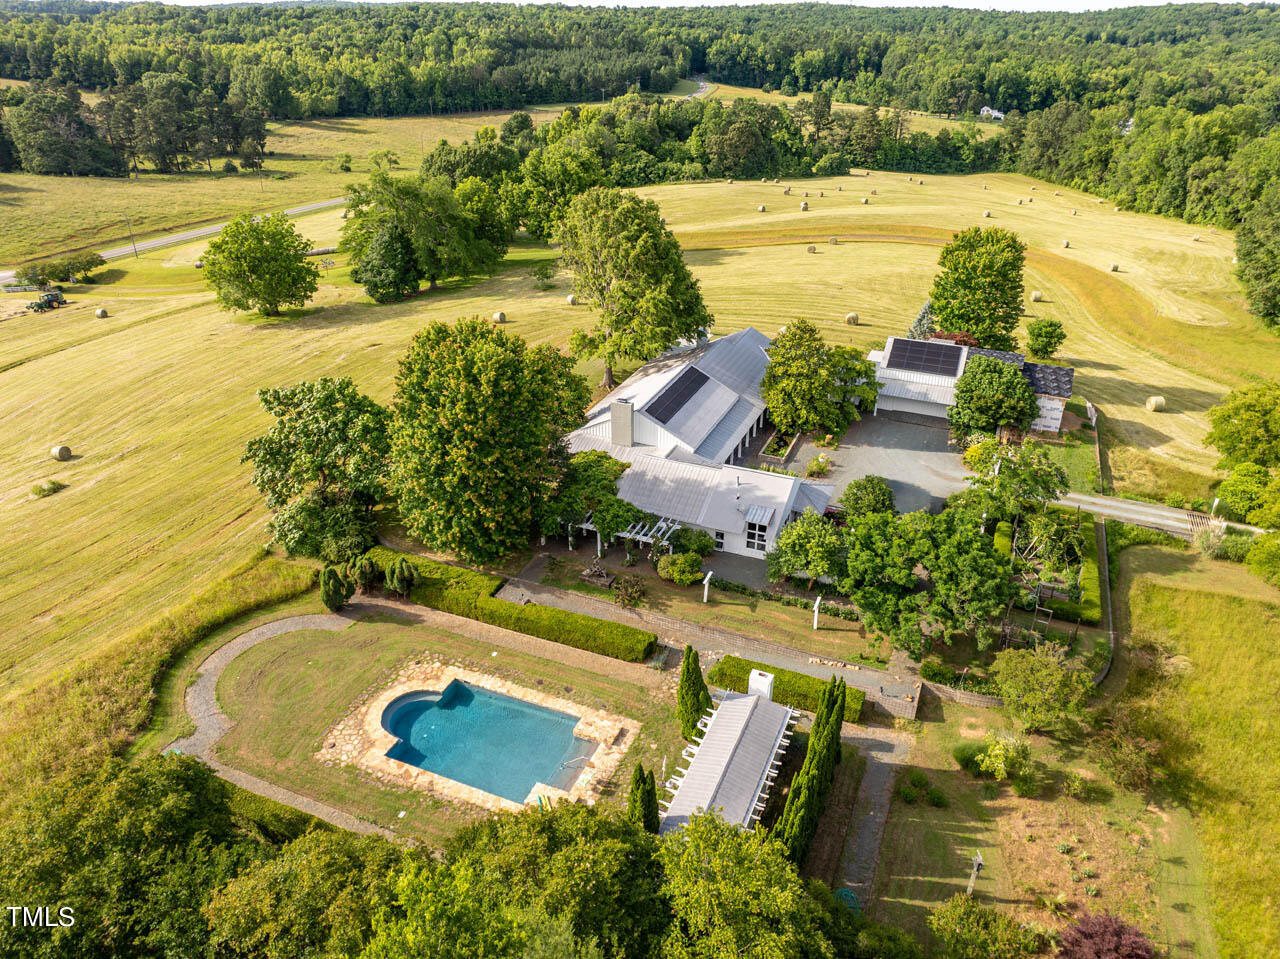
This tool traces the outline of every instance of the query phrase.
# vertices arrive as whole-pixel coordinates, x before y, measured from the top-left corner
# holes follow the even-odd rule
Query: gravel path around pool
[[[367,596],[347,606],[341,613],[300,615],[266,623],[244,632],[213,652],[199,665],[195,679],[185,693],[185,707],[196,728],[193,734],[173,742],[168,748],[201,758],[222,778],[251,792],[292,807],[349,831],[393,837],[393,832],[333,807],[224,764],[216,756],[216,744],[235,725],[217,703],[217,685],[224,670],[233,660],[252,647],[282,635],[305,630],[342,631],[370,614],[387,614],[507,649],[526,653],[578,668],[629,681],[652,691],[673,691],[674,679],[664,671],[625,662],[399,600]]]

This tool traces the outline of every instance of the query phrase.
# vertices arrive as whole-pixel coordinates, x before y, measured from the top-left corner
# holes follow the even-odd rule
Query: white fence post
[[[709,585],[713,576],[713,571],[708,571],[704,580],[704,589],[703,602],[705,605],[708,601],[709,595]]]
[[[818,620],[820,605],[823,598],[819,595],[815,600],[813,611],[813,622],[812,629],[816,631],[818,628]]]

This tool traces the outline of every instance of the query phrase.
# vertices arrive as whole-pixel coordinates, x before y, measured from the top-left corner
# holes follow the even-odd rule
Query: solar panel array
[[[645,408],[645,412],[660,423],[666,424],[708,381],[708,377],[695,367],[690,367],[683,372],[660,394]]]
[[[887,365],[891,368],[923,373],[951,376],[957,375],[963,350],[959,346],[944,342],[903,339],[894,339]]]

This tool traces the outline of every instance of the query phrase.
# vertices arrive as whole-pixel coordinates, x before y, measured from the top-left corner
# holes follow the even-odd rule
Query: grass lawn
[[[993,712],[933,700],[921,708],[922,729],[900,778],[915,768],[947,796],[948,806],[938,809],[919,799],[909,806],[895,793],[881,851],[873,913],[877,918],[907,928],[928,941],[926,918],[931,908],[967,886],[972,856],[980,850],[985,862],[974,893],[984,901],[1012,910],[1020,919],[1059,927],[1065,922],[1035,904],[1038,896],[1051,900],[1063,894],[1072,912],[1108,910],[1133,921],[1163,941],[1159,902],[1172,891],[1159,885],[1160,861],[1152,843],[1161,820],[1140,797],[1103,786],[1098,770],[1072,744],[1062,745],[1044,737],[1032,737],[1033,758],[1040,766],[1044,784],[1039,798],[1018,798],[1009,787],[976,781],[957,766],[950,751],[963,740],[980,740],[989,729],[1007,728],[1008,720]],[[1063,796],[1060,784],[1072,770],[1094,783],[1085,800]]]
[[[812,630],[812,613],[808,610],[711,588],[709,592],[710,601],[703,605],[701,586],[682,587],[661,579],[644,562],[626,571],[645,577],[646,595],[641,607],[701,625],[731,630],[752,637],[785,645],[826,658],[862,662],[866,665],[881,666],[886,665],[891,648],[887,641],[873,635],[869,638],[862,624],[828,616],[819,616],[819,630]],[[613,601],[613,591],[583,582],[579,577],[584,565],[574,561],[561,561],[543,577],[543,583]]]
[[[642,723],[638,740],[617,770],[607,801],[623,802],[635,759],[657,766],[660,779],[664,761],[672,768],[682,749],[673,697],[621,680],[502,648],[495,657],[491,645],[390,617],[380,617],[356,624],[343,632],[305,631],[289,634],[248,650],[229,665],[218,685],[219,702],[237,725],[219,744],[219,757],[232,765],[435,846],[484,811],[461,804],[449,804],[412,789],[385,787],[351,766],[326,766],[313,758],[325,732],[369,691],[388,678],[408,658],[429,657],[503,677],[573,701],[619,713]]]
[[[1187,907],[1202,924],[1212,920],[1223,959],[1259,959],[1280,954],[1280,918],[1277,913],[1280,866],[1274,853],[1280,848],[1280,764],[1274,746],[1280,739],[1277,699],[1280,694],[1280,592],[1251,576],[1243,567],[1157,547],[1135,547],[1122,553],[1119,590],[1120,620],[1135,648],[1139,668],[1129,665],[1124,696],[1139,708],[1151,733],[1166,746],[1172,774],[1167,791],[1188,804],[1207,868],[1210,894],[1189,902]],[[1171,847],[1185,827],[1175,814],[1167,825]]]
[[[1042,443],[1051,460],[1065,471],[1070,491],[1089,494],[1101,492],[1095,449],[1097,441],[1095,432],[1086,428],[1080,428],[1063,435],[1061,443]]]
[[[517,246],[500,273],[397,304],[374,305],[351,283],[341,256],[309,306],[275,322],[218,310],[194,265],[206,246],[202,241],[111,264],[99,285],[69,288],[70,306],[47,315],[24,314],[25,294],[0,296],[0,418],[16,441],[0,461],[0,697],[31,684],[188,596],[265,537],[266,512],[240,459],[246,441],[268,425],[255,399],[256,389],[345,374],[381,402],[391,397],[396,364],[414,332],[429,320],[507,312],[510,331],[534,342],[566,346],[572,331],[590,322],[590,310],[565,306],[568,277],[560,275],[551,291],[538,291],[527,269],[550,250]],[[1245,313],[1230,267],[1231,238],[1176,222],[1092,205],[1082,193],[1039,191],[1035,204],[1015,205],[1034,182],[1014,175],[928,178],[924,186],[893,173],[806,181],[805,189],[826,191],[804,214],[772,184],[684,184],[647,188],[688,251],[687,258],[723,333],[752,324],[769,333],[800,315],[812,319],[829,339],[865,348],[904,328],[927,294],[940,246],[953,231],[980,222],[983,207],[995,208],[994,224],[1015,229],[1029,246],[1027,287],[1046,294],[1033,310],[1062,319],[1069,334],[1061,358],[1077,366],[1077,390],[1103,408],[1118,493],[1139,473],[1156,484],[1186,474],[1207,486],[1215,457],[1202,448],[1206,409],[1232,384],[1271,373],[1280,362],[1280,342]],[[304,235],[323,246],[336,240],[341,222],[337,210],[298,220]],[[1067,204],[1078,206],[1070,250],[1059,249]],[[54,496],[33,500],[30,487],[54,478],[69,485]],[[54,443],[68,443],[80,459],[55,464],[46,453]],[[727,601],[717,609],[750,622],[763,611]],[[1142,403],[1154,391],[1167,396],[1169,412],[1149,414]],[[97,215],[107,201],[85,193],[74,205]],[[804,245],[832,234],[846,240],[805,255]],[[50,178],[41,189],[77,188],[68,178]],[[595,382],[600,364],[586,361],[579,367]],[[857,202],[872,185],[879,191],[869,207]],[[857,328],[842,322],[851,308],[863,317]],[[1108,260],[1124,262],[1121,273],[1106,272]],[[109,309],[107,320],[92,317],[97,306]],[[53,383],[59,402],[46,401]]]

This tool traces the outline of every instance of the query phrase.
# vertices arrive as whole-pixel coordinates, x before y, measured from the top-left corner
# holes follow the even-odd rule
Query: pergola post
[[[596,530],[597,546],[597,558],[602,558],[602,543],[600,534],[598,529]]]

